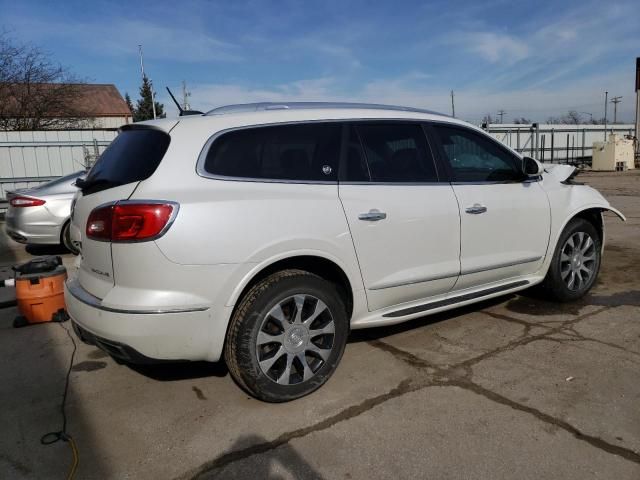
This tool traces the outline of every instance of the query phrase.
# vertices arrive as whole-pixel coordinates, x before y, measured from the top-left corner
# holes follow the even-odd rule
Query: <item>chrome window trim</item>
[[[213,134],[205,143],[198,156],[196,167],[197,176],[208,179],[239,182],[262,183],[295,184],[340,185],[362,184],[371,185],[451,185],[448,181],[444,180],[436,182],[342,182],[338,179],[329,181],[311,180],[295,180],[229,176],[214,174],[205,170],[204,166],[208,152],[215,140],[225,134],[233,131],[276,126],[329,123],[342,124],[346,123],[373,122],[398,122],[423,124],[426,120],[406,118],[370,118],[332,119],[303,120],[263,123],[232,127],[221,130]],[[431,147],[425,134],[425,140],[427,147]],[[340,161],[339,157],[337,163],[339,168]],[[437,164],[435,167],[437,173]]]
[[[437,186],[450,187],[451,185],[447,182],[393,182],[353,181],[340,181],[338,185],[351,185],[374,186],[433,186]]]
[[[184,313],[204,311],[208,310],[209,306],[201,306],[184,308],[150,309],[130,309],[107,307],[102,304],[102,300],[86,291],[80,284],[76,277],[66,282],[67,291],[76,299],[85,304],[103,311],[124,314],[155,314],[178,313]]]
[[[174,222],[177,216],[180,207],[179,203],[174,201],[142,199],[136,199],[134,200],[117,200],[104,203],[99,205],[92,209],[89,215],[96,209],[123,204],[169,204],[173,206],[172,214],[164,228],[155,236],[137,240],[120,240],[113,242],[109,239],[94,238],[86,236],[86,224],[83,233],[83,238],[93,241],[122,244],[129,243],[141,243],[150,241],[154,241],[160,238],[167,232]]]

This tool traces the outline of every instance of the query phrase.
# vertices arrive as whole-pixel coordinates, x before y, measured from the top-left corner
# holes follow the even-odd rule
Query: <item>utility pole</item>
[[[183,79],[182,84],[182,106],[183,110],[187,111],[190,110],[190,106],[188,101],[188,97],[190,97],[192,92],[188,92],[186,87],[186,83]]]
[[[605,106],[604,113],[604,140],[606,143],[607,138],[606,134],[607,128],[607,120],[608,100],[608,91],[605,91],[605,101],[604,108]]]
[[[638,161],[640,161],[640,95],[640,57],[636,57],[636,82],[635,86],[636,98],[636,104],[635,127],[635,145],[636,149],[635,154],[635,158],[636,166],[638,166]]]
[[[613,124],[616,124],[617,122],[617,104],[621,102],[621,100],[622,96],[618,96],[616,97],[612,97],[611,102],[612,103],[614,104],[614,117]]]
[[[455,111],[454,96],[454,92],[455,91],[451,90],[451,101],[452,113],[452,117],[456,118],[455,117]]]
[[[155,93],[153,89],[153,84],[150,78],[149,81],[151,91],[152,103],[153,116],[155,120],[157,118],[155,104]],[[143,45],[139,44],[139,51],[141,71],[142,79],[144,83],[145,74],[144,72],[143,55],[142,46]]]
[[[507,112],[502,109],[497,112],[498,117],[499,115],[500,117],[500,124],[504,123],[503,122],[503,117]]]

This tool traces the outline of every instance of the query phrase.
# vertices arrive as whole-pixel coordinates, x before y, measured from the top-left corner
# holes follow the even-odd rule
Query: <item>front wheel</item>
[[[284,402],[309,394],[324,384],[335,370],[343,354],[349,329],[345,305],[335,286],[316,275],[301,270],[286,270],[274,274],[259,282],[248,291],[239,304],[232,317],[225,346],[225,357],[230,373],[239,385],[257,398],[271,402]]]
[[[595,282],[599,271],[601,260],[601,250],[602,244],[598,233],[592,223],[580,218],[576,218],[570,222],[560,236],[550,267],[542,286],[550,296],[559,301],[572,301],[580,298],[588,292]]]

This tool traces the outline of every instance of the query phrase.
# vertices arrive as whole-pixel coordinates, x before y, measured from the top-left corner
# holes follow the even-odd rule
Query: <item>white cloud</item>
[[[405,77],[367,82],[355,91],[348,90],[339,79],[331,77],[301,80],[269,88],[222,84],[193,85],[191,101],[193,108],[205,110],[226,104],[268,101],[356,101],[410,106],[429,109],[450,114],[450,90],[441,88],[435,89],[415,83],[408,84]],[[592,113],[595,119],[603,115],[603,85],[609,84],[622,85],[627,79],[627,72],[614,72],[610,74],[582,80],[565,87],[549,90],[538,88],[513,89],[496,92],[478,88],[456,91],[456,112],[458,117],[477,123],[488,113],[495,116],[497,109],[504,109],[508,112],[505,120],[523,116],[543,123],[550,116],[559,116],[570,110]],[[618,116],[621,121],[631,121],[633,115],[632,92],[621,92],[630,100],[619,105]],[[166,106],[172,104],[165,101]]]
[[[526,43],[514,37],[509,35],[490,32],[472,32],[463,35],[453,41],[462,45],[471,52],[476,53],[486,60],[493,63],[513,63],[521,60],[529,56],[530,50]]]

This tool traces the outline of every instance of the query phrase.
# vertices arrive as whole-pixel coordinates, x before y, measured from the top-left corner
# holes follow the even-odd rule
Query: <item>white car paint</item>
[[[539,181],[510,184],[472,185],[435,184],[431,185],[363,185],[254,181],[203,177],[197,174],[197,162],[212,137],[229,129],[294,122],[357,120],[400,120],[448,123],[486,133],[459,120],[437,114],[379,107],[347,107],[338,105],[333,108],[292,108],[240,111],[143,123],[170,133],[171,143],[156,171],[145,180],[78,197],[72,219],[72,238],[83,246],[78,277],[70,280],[65,291],[68,309],[73,321],[85,330],[104,339],[124,344],[153,359],[220,360],[229,319],[244,289],[264,270],[279,261],[308,255],[332,262],[345,274],[353,301],[351,329],[387,325],[528,288],[544,279],[560,233],[572,216],[585,209],[611,210],[622,216],[595,190],[586,186],[561,184],[572,172],[547,166]],[[89,213],[103,203],[124,200],[163,200],[179,203],[179,212],[169,230],[158,239],[139,243],[112,243],[85,238],[84,231]],[[358,220],[360,214],[378,211],[387,215],[385,219],[372,222]],[[464,210],[477,204],[488,208],[483,215],[467,215]],[[425,305],[433,306],[427,312],[410,310]],[[486,294],[471,299],[478,291]],[[395,317],[399,310],[409,312]]]

